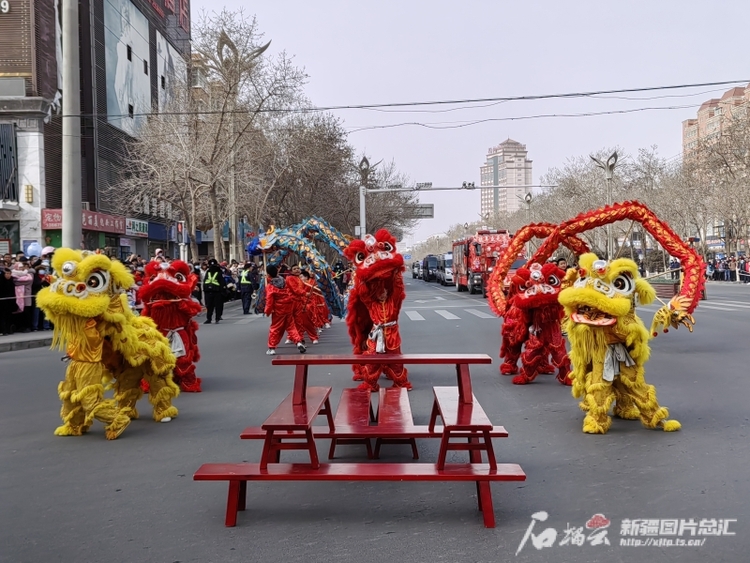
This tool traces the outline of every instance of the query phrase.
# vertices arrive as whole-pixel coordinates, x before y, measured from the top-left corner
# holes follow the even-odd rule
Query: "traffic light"
[[[185,221],[178,221],[176,226],[177,230],[176,236],[178,244],[186,244],[185,233]]]

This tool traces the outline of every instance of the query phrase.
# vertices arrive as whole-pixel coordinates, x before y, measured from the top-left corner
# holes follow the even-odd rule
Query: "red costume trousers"
[[[318,340],[318,335],[317,328],[315,324],[313,316],[314,310],[312,305],[309,305],[305,308],[300,306],[295,310],[294,319],[294,323],[300,335],[304,338],[305,333],[309,336],[312,341]],[[293,339],[290,334],[290,339]]]
[[[274,312],[271,316],[271,325],[269,330],[268,343],[268,348],[275,349],[283,337],[284,332],[288,332],[290,338],[295,344],[302,342],[303,339],[298,330],[294,321],[294,313],[285,311],[283,312]]]
[[[360,374],[363,380],[359,388],[377,391],[379,387],[378,380],[382,373],[393,382],[393,386],[411,389],[412,385],[408,380],[408,370],[401,364],[382,365],[378,364],[366,364],[361,366]],[[375,355],[379,353],[396,354],[401,354],[401,342],[398,324],[391,326],[384,326],[378,329],[377,324],[367,342],[367,350],[362,353],[365,355]],[[385,347],[383,352],[377,352],[378,337],[373,337],[377,330],[382,330]]]

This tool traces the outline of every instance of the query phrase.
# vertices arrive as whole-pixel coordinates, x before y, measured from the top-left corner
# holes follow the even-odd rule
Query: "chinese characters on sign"
[[[688,547],[699,547],[704,545],[708,536],[734,536],[736,532],[730,531],[730,526],[738,521],[734,519],[697,519],[691,518],[674,519],[664,518],[662,519],[622,519],[620,529],[619,546]],[[555,546],[611,545],[607,533],[611,522],[602,514],[595,514],[582,526],[578,527],[567,524],[561,535],[552,526],[534,534],[536,524],[546,521],[549,516],[547,512],[541,511],[532,514],[532,519],[516,551],[517,556],[528,543],[537,550]]]
[[[84,230],[125,234],[125,217],[118,217],[96,212],[82,210],[82,226]],[[46,230],[62,229],[62,220],[63,214],[61,209],[42,209],[42,228]]]
[[[125,233],[128,236],[147,238],[148,236],[148,222],[136,219],[126,218],[126,222]]]

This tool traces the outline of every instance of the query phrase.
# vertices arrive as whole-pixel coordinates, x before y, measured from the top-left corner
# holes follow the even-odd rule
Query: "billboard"
[[[166,111],[168,107],[174,100],[178,90],[187,86],[187,66],[185,61],[180,54],[167,40],[158,30],[156,33],[157,88],[158,92],[158,112]]]
[[[108,123],[135,137],[151,111],[151,88],[150,73],[154,71],[149,66],[150,56],[148,19],[128,0],[104,0],[104,23],[107,109]]]

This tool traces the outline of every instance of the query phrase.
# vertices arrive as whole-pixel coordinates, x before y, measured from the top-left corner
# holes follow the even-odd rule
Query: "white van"
[[[437,280],[441,285],[454,285],[453,268],[453,253],[446,253],[438,257]]]

